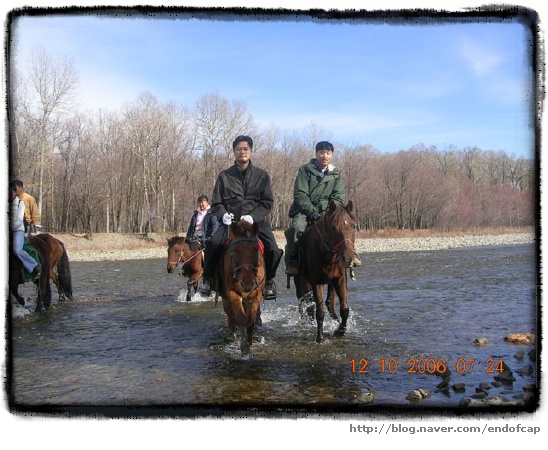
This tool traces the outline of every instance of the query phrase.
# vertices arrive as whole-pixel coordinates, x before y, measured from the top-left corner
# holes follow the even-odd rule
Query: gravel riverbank
[[[496,245],[521,244],[534,242],[537,239],[533,233],[518,233],[514,234],[488,235],[469,235],[444,237],[399,238],[363,239],[356,242],[357,253],[368,252],[415,251],[420,250],[438,250],[462,247],[487,246]]]
[[[153,234],[145,238],[141,235],[108,233],[96,233],[89,239],[82,235],[64,234],[53,234],[64,243],[71,261],[91,261],[114,260],[147,259],[167,257],[167,239],[170,235],[159,233]],[[535,242],[536,238],[535,233],[513,233],[509,234],[440,236],[404,238],[369,238],[356,240],[356,249],[358,253],[379,252],[414,251],[440,250],[445,249],[463,247],[520,244]],[[283,233],[275,232],[280,248],[284,248],[285,242]]]

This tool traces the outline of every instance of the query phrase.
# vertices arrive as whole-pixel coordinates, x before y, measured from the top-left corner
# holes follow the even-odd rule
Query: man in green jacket
[[[322,141],[316,144],[316,157],[311,159],[309,163],[300,167],[294,185],[294,199],[289,211],[289,215],[292,219],[291,227],[287,229],[285,233],[287,242],[287,263],[286,274],[295,275],[299,273],[298,260],[298,240],[303,233],[307,225],[316,222],[328,207],[329,203],[333,201],[337,204],[343,204],[345,200],[345,190],[340,173],[331,162],[333,157],[334,147],[330,142]],[[362,265],[356,254],[353,262],[355,266]]]

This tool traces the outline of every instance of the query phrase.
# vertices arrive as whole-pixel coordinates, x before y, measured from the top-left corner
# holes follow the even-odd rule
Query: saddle
[[[187,242],[191,251],[196,251],[202,249],[202,241],[198,238],[192,237],[194,238],[186,239],[185,238],[185,242]]]
[[[40,259],[37,252],[34,247],[33,248],[27,240],[25,240],[23,247],[23,248],[33,259],[39,263],[40,263]],[[21,270],[24,282],[34,281],[35,277],[29,272],[25,269],[23,265],[21,265]]]

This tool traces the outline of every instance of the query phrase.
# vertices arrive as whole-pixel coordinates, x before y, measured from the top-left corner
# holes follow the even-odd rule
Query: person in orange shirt
[[[14,180],[13,184],[16,188],[16,194],[20,200],[22,200],[25,205],[25,219],[29,228],[28,232],[31,233],[36,232],[41,230],[41,217],[39,209],[36,201],[34,197],[26,192],[25,193],[23,181],[19,180]]]

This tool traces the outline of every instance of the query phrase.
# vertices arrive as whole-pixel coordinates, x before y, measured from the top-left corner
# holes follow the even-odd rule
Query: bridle
[[[258,261],[254,264],[243,264],[234,268],[233,254],[233,250],[232,248],[234,244],[242,242],[253,242],[259,244],[258,238],[235,238],[230,241],[228,245],[229,259],[229,273],[233,279],[237,281],[242,286],[243,281],[238,277],[238,273],[241,269],[245,269],[252,270],[255,275],[253,283],[253,287],[247,294],[246,292],[246,297],[250,295],[259,287],[263,280],[257,281],[258,265]]]
[[[181,264],[181,268],[184,268],[185,264],[186,264],[196,257],[202,253],[203,249],[200,249],[189,258],[185,260],[184,257],[183,250],[181,247],[175,254],[179,256],[178,257],[177,261],[173,262],[168,260],[168,264],[174,264],[174,267],[176,267],[180,264]]]
[[[314,223],[316,229],[321,239],[321,241],[325,249],[330,253],[336,253],[338,249],[346,243],[349,243],[353,249],[355,248],[355,244],[351,239],[347,238],[345,238],[336,244],[331,245],[331,247],[328,246],[329,239],[328,236],[324,237],[318,226],[318,221]],[[323,217],[324,221],[325,223],[325,217],[324,219]]]

